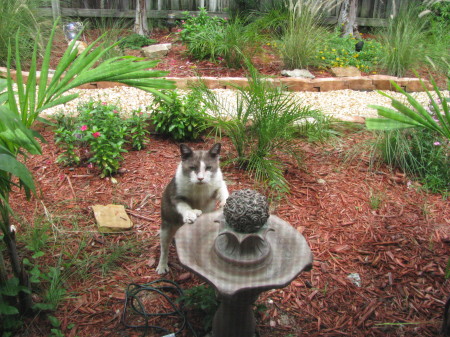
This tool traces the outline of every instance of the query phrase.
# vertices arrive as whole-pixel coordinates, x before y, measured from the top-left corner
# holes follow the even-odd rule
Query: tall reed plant
[[[413,2],[411,4],[401,7],[397,15],[388,20],[388,26],[379,32],[379,40],[383,46],[383,56],[381,59],[381,66],[386,69],[388,73],[397,76],[403,76],[407,71],[415,68],[425,61],[427,43],[426,41],[428,34],[426,17],[420,16],[421,11],[417,4]]]
[[[322,25],[324,13],[336,5],[328,1],[302,0],[293,1],[289,0],[288,4],[289,12],[289,17],[286,30],[281,39],[280,47],[280,51],[282,59],[286,68],[292,69],[318,65],[319,61],[317,56],[325,41],[328,34]]]
[[[0,66],[6,66],[8,50],[10,39],[14,39],[16,32],[20,31],[19,40],[19,53],[23,60],[30,61],[34,43],[38,41],[38,46],[43,47],[43,42],[39,33],[37,32],[45,26],[46,19],[36,14],[36,10],[43,1],[41,0],[0,0]]]

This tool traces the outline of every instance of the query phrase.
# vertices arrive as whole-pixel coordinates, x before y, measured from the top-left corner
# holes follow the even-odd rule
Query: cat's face
[[[180,148],[182,163],[182,168],[183,176],[187,177],[191,183],[198,184],[206,184],[211,182],[219,168],[219,156],[221,144],[217,143],[208,151],[204,151],[200,150],[194,151],[185,144],[181,144]]]

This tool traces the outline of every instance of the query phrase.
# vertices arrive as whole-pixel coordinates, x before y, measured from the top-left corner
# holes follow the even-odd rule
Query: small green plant
[[[206,125],[206,119],[205,108],[201,103],[199,95],[194,91],[190,92],[184,97],[180,96],[176,90],[165,93],[171,98],[171,104],[165,100],[155,97],[155,102],[157,105],[153,110],[151,114],[151,121],[153,122],[156,132],[179,141],[184,140],[194,140],[199,138]]]
[[[141,150],[145,148],[148,137],[149,131],[147,130],[149,122],[149,118],[148,114],[138,110],[133,110],[131,116],[128,120],[127,118],[130,141],[133,149],[137,150]]]
[[[377,210],[381,207],[383,200],[383,194],[379,192],[378,193],[374,193],[373,191],[370,192],[369,201],[369,205],[372,210]]]
[[[184,295],[179,298],[177,302],[181,302],[187,309],[199,310],[203,318],[203,322],[204,330],[208,331],[211,329],[214,316],[219,306],[219,303],[216,297],[215,291],[212,287],[201,285],[189,289],[184,291]]]
[[[55,120],[58,127],[55,131],[55,143],[62,149],[63,153],[57,157],[57,162],[67,166],[75,165],[79,165],[81,161],[79,151],[79,144],[81,136],[80,132],[73,132],[76,128],[76,118],[72,116],[69,116],[64,113],[56,114]]]
[[[132,34],[121,40],[119,46],[122,50],[129,49],[137,50],[145,46],[146,46],[157,43],[157,41],[155,40],[139,34]]]
[[[88,143],[92,155],[89,161],[100,168],[102,177],[109,176],[117,172],[120,167],[120,162],[124,159],[120,153],[127,152],[123,147],[127,130],[127,125],[121,118],[118,108],[105,102],[98,103],[90,102],[83,106],[79,107],[79,120],[82,125],[80,128],[82,132],[82,139]]]

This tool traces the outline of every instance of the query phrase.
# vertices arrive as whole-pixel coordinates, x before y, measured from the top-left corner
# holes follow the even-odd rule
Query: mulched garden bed
[[[314,254],[313,270],[303,273],[284,289],[269,291],[261,295],[257,303],[267,308],[256,315],[259,336],[436,336],[440,328],[444,303],[450,292],[450,283],[444,277],[450,246],[450,204],[439,195],[426,193],[418,184],[409,184],[406,176],[383,167],[371,170],[366,156],[358,156],[354,161],[347,161],[350,151],[368,140],[369,134],[347,131],[344,136],[324,144],[297,143],[304,153],[304,165],[299,167],[287,161],[286,177],[291,185],[291,193],[272,204],[273,213],[285,220],[304,235]],[[158,230],[160,221],[159,209],[162,191],[173,175],[179,160],[178,143],[152,136],[146,150],[125,153],[121,173],[114,177],[117,183],[108,178],[100,179],[98,170],[86,167],[67,168],[55,164],[59,151],[53,140],[53,134],[47,126],[39,129],[47,142],[42,144],[43,155],[30,157],[26,162],[35,177],[38,187],[37,196],[27,202],[21,193],[12,193],[12,206],[23,220],[18,233],[46,219],[51,222],[53,231],[65,252],[64,259],[77,251],[84,242],[83,254],[101,259],[107,247],[133,242],[137,247],[119,258],[115,267],[103,273],[99,265],[87,266],[84,278],[69,278],[65,284],[69,296],[54,314],[62,323],[62,331],[68,336],[142,336],[141,331],[126,329],[121,321],[126,286],[132,283],[143,284],[162,278],[155,273],[159,250]],[[135,226],[129,233],[104,235],[97,232],[91,205],[112,203],[125,205]],[[170,254],[171,272],[163,277],[175,281],[185,290],[204,282],[181,268],[173,246]],[[258,188],[246,172],[227,165],[222,169],[230,191],[246,188]],[[44,318],[38,317],[26,323],[22,336],[47,336],[50,327]],[[230,141],[223,137],[223,160],[235,157]],[[41,265],[55,265],[60,253],[57,249],[52,257],[48,253],[40,259]],[[195,329],[201,330],[203,318],[190,312],[188,318]],[[188,144],[195,148],[208,148],[215,142],[211,137],[202,141]],[[168,305],[155,299],[154,310],[161,313]],[[354,284],[347,276],[356,272],[361,278],[360,286]],[[158,320],[157,324],[169,327],[174,323]],[[375,208],[374,197],[379,198],[380,205]],[[179,336],[192,336],[191,332],[185,331]],[[151,331],[148,336],[162,335]]]

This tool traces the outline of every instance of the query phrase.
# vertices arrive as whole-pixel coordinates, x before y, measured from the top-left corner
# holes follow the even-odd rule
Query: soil
[[[305,237],[314,254],[313,270],[301,273],[288,287],[263,293],[258,299],[257,330],[260,336],[435,336],[440,330],[445,301],[450,293],[450,284],[445,275],[450,249],[450,209],[448,201],[440,195],[428,193],[403,174],[383,166],[371,169],[367,154],[351,155],[370,139],[370,134],[347,128],[340,130],[341,135],[323,144],[298,140],[297,146],[303,152],[303,164],[299,167],[290,158],[283,158],[286,168],[285,175],[291,187],[290,193],[271,202],[272,212],[287,221]],[[46,141],[42,143],[42,155],[30,156],[26,162],[37,182],[37,194],[28,202],[22,192],[14,191],[11,198],[13,209],[19,214],[18,237],[44,221],[56,239],[46,243],[54,254],[47,253],[39,259],[41,266],[55,266],[60,257],[66,264],[63,271],[72,276],[63,281],[68,295],[53,314],[62,322],[61,329],[66,336],[142,336],[142,330],[126,328],[121,320],[127,286],[131,284],[147,284],[162,277],[155,272],[159,251],[160,202],[163,189],[173,175],[179,161],[178,143],[152,135],[146,150],[125,152],[120,173],[113,178],[100,179],[97,169],[86,167],[63,167],[55,163],[60,151],[54,142],[54,134],[50,127],[40,125],[38,129]],[[97,231],[91,205],[123,204],[135,226],[130,232],[118,234],[102,234]],[[184,291],[205,282],[185,270],[178,262],[175,247],[171,246],[170,255],[171,272],[163,277],[176,282]],[[267,194],[247,173],[232,166],[225,166],[222,170],[231,192],[245,188],[255,189]],[[21,336],[48,336],[50,328],[47,320],[41,315],[26,322]],[[240,70],[228,70],[206,62],[196,62],[196,70],[207,76],[241,76]],[[193,71],[187,58],[175,60],[171,56],[180,46],[176,46],[161,66],[175,62],[170,76],[190,75]],[[170,310],[170,305],[152,292],[144,301],[152,313]],[[189,309],[187,317],[195,331],[202,331],[203,315]],[[223,137],[222,161],[236,157],[230,141]],[[149,323],[174,329],[176,318],[150,318]],[[201,141],[187,143],[194,148],[209,148],[216,140],[205,136]],[[357,273],[361,281],[358,285],[348,277]],[[151,329],[147,336],[160,336],[164,334]],[[261,67],[268,72],[278,72],[276,61],[272,69]],[[28,256],[25,242],[20,242],[21,251]],[[186,328],[178,336],[194,336]],[[112,252],[121,252],[116,259],[112,259]]]

